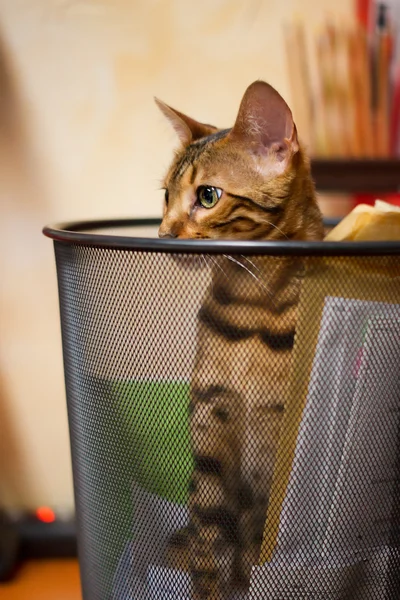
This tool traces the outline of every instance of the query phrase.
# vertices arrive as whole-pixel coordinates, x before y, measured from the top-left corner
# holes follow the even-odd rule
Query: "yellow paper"
[[[387,241],[400,240],[400,208],[380,200],[376,200],[374,207],[363,204],[359,205],[348,215],[333,229],[328,233],[325,239],[327,241]]]

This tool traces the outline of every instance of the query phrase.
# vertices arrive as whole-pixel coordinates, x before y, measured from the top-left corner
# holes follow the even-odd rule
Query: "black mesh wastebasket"
[[[400,588],[400,242],[365,243],[239,242],[156,239],[155,220],[83,223],[44,229],[55,245],[78,530],[79,553],[84,600],[189,600],[193,599],[342,600],[399,600]]]

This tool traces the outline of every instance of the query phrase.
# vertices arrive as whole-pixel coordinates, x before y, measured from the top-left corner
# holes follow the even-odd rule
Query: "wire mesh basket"
[[[43,230],[54,241],[57,270],[83,595],[85,600],[177,600],[220,599],[311,600],[399,600],[400,588],[400,243],[250,242],[156,239],[156,220],[74,223]]]

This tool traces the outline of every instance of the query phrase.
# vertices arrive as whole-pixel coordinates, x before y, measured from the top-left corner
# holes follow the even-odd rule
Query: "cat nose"
[[[177,238],[177,234],[171,231],[159,231],[158,235],[160,239],[161,238]]]
[[[164,218],[159,228],[158,235],[161,238],[177,238],[179,233],[180,225],[175,220]]]

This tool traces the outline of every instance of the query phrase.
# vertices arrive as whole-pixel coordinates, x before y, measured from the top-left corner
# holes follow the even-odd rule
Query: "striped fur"
[[[191,383],[191,403],[190,426],[195,465],[189,492],[190,523],[186,531],[178,533],[171,542],[169,552],[170,565],[190,570],[194,600],[215,600],[228,597],[235,588],[248,585],[251,568],[258,560],[276,451],[284,409],[288,376],[295,333],[297,306],[304,266],[301,258],[232,256],[208,256],[212,271],[212,282],[204,297],[199,313],[196,357]],[[231,130],[220,130],[198,123],[165,105],[159,104],[176,129],[182,144],[165,178],[166,200],[160,235],[176,237],[250,239],[321,239],[322,226],[307,159],[299,144],[290,111],[281,97],[267,84],[256,82],[245,93],[235,125]],[[206,185],[223,189],[221,198],[213,208],[205,209],[198,204],[198,187]]]

